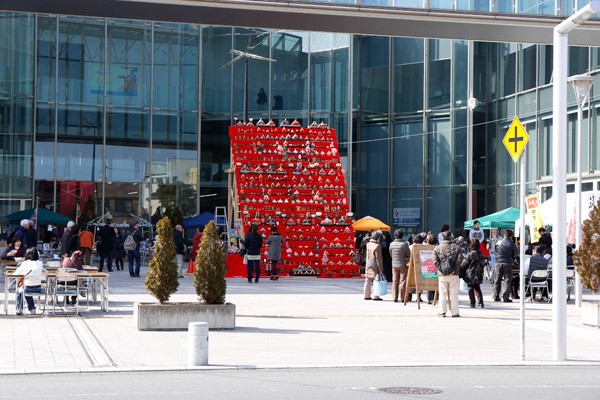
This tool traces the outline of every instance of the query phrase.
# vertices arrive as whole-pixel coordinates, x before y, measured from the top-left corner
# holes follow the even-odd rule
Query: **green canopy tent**
[[[474,228],[474,221],[476,220],[480,222],[480,228],[485,229],[490,229],[494,228],[501,229],[505,229],[507,228],[514,229],[515,223],[520,217],[520,210],[512,207],[505,209],[489,215],[465,222],[464,225],[465,228]]]
[[[36,225],[47,225],[52,223],[56,223],[58,225],[66,225],[69,221],[73,221],[73,220],[60,214],[44,209],[38,209],[38,214],[37,218]],[[5,216],[5,218],[9,220],[11,224],[19,224],[21,220],[26,219],[30,219],[33,215],[36,209],[33,208],[25,210],[19,211]]]

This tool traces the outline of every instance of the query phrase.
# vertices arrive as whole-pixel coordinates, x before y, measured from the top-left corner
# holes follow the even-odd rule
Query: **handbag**
[[[243,259],[246,255],[246,249],[243,247],[241,247],[239,253],[240,257],[243,257]]]
[[[31,269],[28,273],[18,279],[17,287],[18,286],[19,287],[23,287],[24,283],[24,281],[25,277],[31,273]]]
[[[373,285],[373,296],[379,297],[380,296],[386,295],[388,292],[387,285],[387,281],[385,275],[381,273],[380,273],[375,277]]]
[[[468,290],[469,290],[468,286],[464,280],[462,279],[460,279],[459,287],[459,291],[465,294],[468,294]]]

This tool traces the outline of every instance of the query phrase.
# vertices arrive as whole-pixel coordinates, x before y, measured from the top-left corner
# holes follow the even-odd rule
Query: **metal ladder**
[[[229,237],[230,233],[228,230],[229,224],[228,225],[227,212],[226,207],[215,207],[215,211],[214,215],[215,221],[215,226],[219,226],[223,227],[223,231],[227,234],[227,237]],[[218,223],[221,218],[222,223]]]

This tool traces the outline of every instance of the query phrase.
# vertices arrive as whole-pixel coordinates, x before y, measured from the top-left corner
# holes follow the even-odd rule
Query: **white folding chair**
[[[37,305],[36,309],[40,311],[40,305],[42,305],[40,313],[44,314],[46,310],[47,296],[47,289],[46,282],[42,280],[39,291],[34,291],[30,288],[37,286],[32,283],[39,283],[41,277],[28,275],[24,277],[23,294],[21,297],[21,303],[19,308],[24,311],[24,305],[26,301],[25,296],[37,298]],[[32,315],[30,314],[23,313],[23,315]],[[41,300],[42,296],[44,299],[43,303]]]
[[[528,281],[527,288],[526,292],[531,290],[531,301],[533,301],[534,297],[533,288],[546,288],[547,293],[550,301],[550,295],[548,277],[548,270],[537,270],[532,272],[531,276]],[[543,297],[543,293],[539,296]]]
[[[60,275],[65,272],[60,272],[53,282],[52,290],[53,314],[55,316],[63,315],[61,316],[76,316],[79,312],[79,306],[78,301],[71,305],[67,304],[68,297],[78,297],[80,289],[79,285],[80,281],[78,278],[68,274]],[[62,311],[57,314],[56,307],[61,304]],[[59,297],[62,297],[62,302],[60,302]]]

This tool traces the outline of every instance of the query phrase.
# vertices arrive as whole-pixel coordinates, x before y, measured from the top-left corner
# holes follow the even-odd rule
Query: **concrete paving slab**
[[[438,308],[423,302],[419,311],[416,303],[393,303],[389,294],[382,302],[364,301],[362,294],[363,280],[353,279],[282,278],[276,283],[263,278],[259,284],[248,284],[245,279],[228,279],[227,301],[237,306],[236,330],[210,330],[209,368],[291,368],[365,366],[444,365],[507,365],[552,364],[552,305],[548,303],[526,303],[526,361],[521,362],[519,351],[520,326],[519,319],[519,303],[498,303],[491,301],[491,284],[483,283],[485,309],[469,309],[467,295],[460,295],[460,318],[437,318]],[[143,278],[130,278],[126,271],[115,271],[110,277],[110,311],[104,314],[96,304],[78,317],[25,318],[0,315],[4,340],[0,344],[0,373],[14,373],[64,371],[98,371],[187,370],[187,331],[139,332],[133,325],[133,303],[139,301],[156,301],[145,290]],[[600,364],[600,330],[581,325],[580,312],[571,299],[567,308],[568,363]],[[198,300],[190,277],[180,280],[180,289],[170,300],[188,302]],[[600,296],[585,292],[584,301],[600,300]]]

